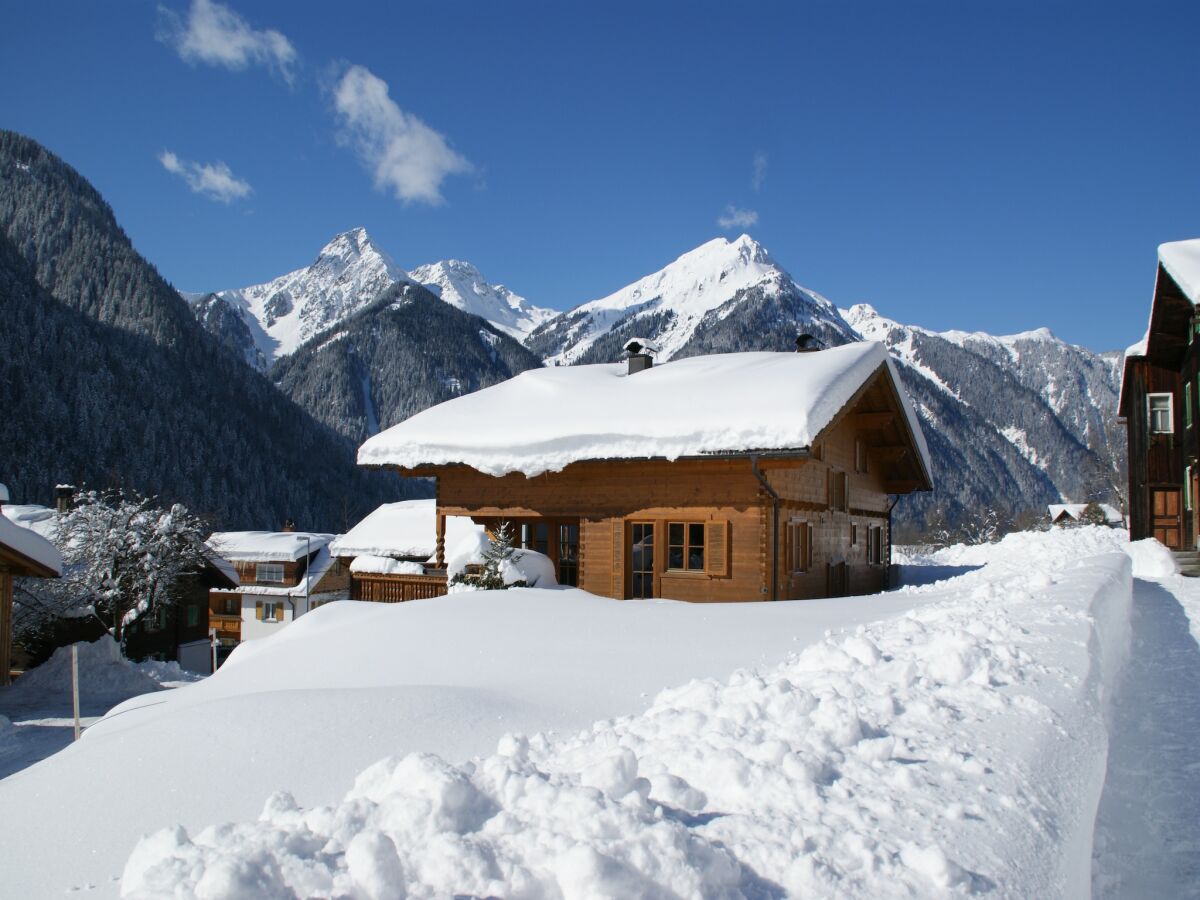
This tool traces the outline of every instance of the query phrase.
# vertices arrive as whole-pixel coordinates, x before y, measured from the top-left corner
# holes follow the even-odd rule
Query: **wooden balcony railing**
[[[352,576],[351,589],[351,599],[374,602],[393,603],[437,597],[447,594],[447,580],[445,574],[402,574],[384,575],[360,574],[356,573]]]
[[[232,635],[240,638],[242,620],[240,615],[219,614],[210,611],[209,616],[209,627],[216,628],[219,636],[223,636]]]

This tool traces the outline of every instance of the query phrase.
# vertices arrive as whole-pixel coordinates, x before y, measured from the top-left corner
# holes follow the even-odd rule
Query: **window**
[[[828,505],[831,510],[842,511],[847,510],[848,492],[848,477],[846,473],[829,470],[828,475]]]
[[[578,584],[578,570],[579,528],[578,524],[560,524],[558,540],[558,579],[559,584],[574,586]]]
[[[284,565],[276,563],[257,563],[255,580],[260,583],[283,583],[284,579]]]
[[[884,562],[883,553],[883,530],[882,526],[876,525],[868,527],[867,544],[867,549],[868,563],[874,565],[881,564]]]
[[[1185,382],[1183,386],[1185,405],[1185,428],[1192,428],[1192,394],[1190,382]]]
[[[631,590],[633,598],[649,598],[654,596],[654,523],[631,523],[630,569],[632,578]]]
[[[857,524],[851,524],[850,529],[850,542],[851,546],[857,545]]]
[[[240,615],[240,598],[236,596],[230,596],[225,598],[223,602],[224,610],[224,614],[229,615]]]
[[[1168,393],[1158,393],[1156,394],[1149,394],[1147,399],[1148,407],[1149,429],[1151,433],[1173,433],[1173,420],[1172,395]]]
[[[524,522],[521,526],[521,535],[520,544],[523,548],[535,550],[537,552],[549,555],[549,539],[550,531],[549,524],[545,521]]]
[[[705,526],[701,523],[673,523],[668,524],[668,545],[667,568],[671,570],[692,571],[704,571],[705,541]]]
[[[856,439],[855,444],[855,470],[859,473],[865,473],[868,471],[867,448],[865,443],[860,439]]]
[[[195,604],[190,604],[187,608],[187,627],[194,627],[198,625],[199,621],[199,607]]]
[[[787,568],[790,573],[803,573],[811,570],[812,558],[812,528],[810,524],[804,521],[794,520],[787,524]]]
[[[1183,485],[1183,492],[1184,506],[1186,510],[1192,510],[1192,465],[1185,468],[1185,477]]]
[[[263,602],[263,621],[272,622],[278,621],[278,604],[270,601]]]

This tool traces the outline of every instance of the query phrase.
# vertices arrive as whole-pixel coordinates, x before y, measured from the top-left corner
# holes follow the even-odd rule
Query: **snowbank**
[[[625,364],[552,367],[526,371],[503,383],[436,405],[365,441],[358,453],[359,464],[409,467],[463,463],[493,476],[518,471],[530,477],[588,459],[667,458],[733,451],[807,448],[879,367],[889,366],[927,473],[932,470],[920,425],[888,353],[880,343],[859,342],[814,353],[732,353],[675,360],[628,377]],[[554,408],[555,415],[536,414]]]
[[[523,580],[529,588],[549,588],[557,585],[557,576],[554,564],[547,556],[536,551],[523,548],[514,548],[512,557],[501,565],[500,574],[505,584],[514,584]],[[447,563],[447,576],[450,581],[465,570],[468,565],[482,565],[491,542],[483,531],[466,537],[456,546]],[[450,584],[450,592],[472,591],[476,589],[468,585]]]
[[[81,703],[92,709],[105,710],[132,697],[161,690],[159,680],[140,670],[138,666],[122,656],[119,646],[110,636],[105,635],[93,643],[79,642],[78,648],[79,682]],[[45,704],[47,698],[57,698],[69,708],[71,700],[71,647],[59,647],[47,661],[21,675],[11,687],[0,689],[0,704],[6,709],[38,707]]]
[[[425,752],[387,759],[364,770],[341,801],[304,810],[285,792],[270,796],[258,821],[200,829],[166,828],[143,839],[129,858],[122,879],[123,896],[450,896],[594,897],[599,896],[927,896],[999,890],[1005,896],[1052,897],[1089,892],[1092,824],[1106,765],[1105,703],[1127,647],[1131,580],[1129,557],[1115,552],[1084,559],[1089,542],[1080,529],[987,547],[990,565],[946,585],[907,590],[932,601],[898,618],[832,634],[780,663],[663,690],[647,710],[570,735],[505,735],[492,753],[458,766]]]

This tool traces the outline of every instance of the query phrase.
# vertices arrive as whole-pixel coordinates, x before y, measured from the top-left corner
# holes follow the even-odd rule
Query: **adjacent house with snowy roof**
[[[1088,504],[1076,503],[1074,504],[1052,504],[1048,506],[1049,514],[1052,524],[1063,525],[1077,523],[1083,520],[1084,513],[1087,508]],[[1099,511],[1103,516],[1105,524],[1111,527],[1121,527],[1125,525],[1123,515],[1112,506],[1105,504],[1096,504]]]
[[[63,562],[60,552],[50,541],[30,528],[23,527],[0,513],[0,685],[9,685],[12,656],[13,630],[13,577],[57,578],[61,575]],[[7,499],[6,487],[2,496]]]
[[[330,546],[331,553],[350,571],[350,599],[380,602],[397,602],[439,596],[446,593],[445,572],[430,573],[436,561],[436,501],[432,498],[383,504],[345,534],[335,539]],[[467,517],[451,516],[445,521],[445,544],[452,548],[468,540],[476,541],[484,529]]]
[[[929,455],[917,418],[884,346],[868,341],[816,352],[723,354],[649,364],[646,342],[630,342],[630,363],[553,367],[524,372],[509,381],[435,406],[369,439],[359,450],[359,463],[437,480],[436,565],[445,560],[445,521],[452,516],[467,516],[489,528],[510,521],[524,546],[546,553],[556,565],[559,582],[616,598],[659,597],[697,601],[806,598],[877,591],[887,584],[892,496],[932,488]]]
[[[1200,489],[1200,447],[1196,418],[1200,411],[1200,321],[1195,310],[1200,301],[1200,238],[1163,244],[1158,249],[1158,262],[1148,326],[1144,339],[1127,349],[1118,411],[1128,430],[1128,497],[1131,540],[1154,537],[1173,550],[1195,547],[1200,530],[1197,494]]]
[[[240,584],[231,588],[215,588],[210,591],[209,625],[216,629],[222,647],[229,648],[241,641],[268,636],[296,618],[325,603],[348,598],[349,577],[345,567],[331,554],[329,545],[336,535],[290,531],[215,532],[208,540],[209,547],[232,564]]]

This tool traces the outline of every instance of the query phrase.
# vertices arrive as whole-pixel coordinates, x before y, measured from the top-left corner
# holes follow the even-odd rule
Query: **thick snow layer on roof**
[[[354,558],[350,565],[350,572],[357,574],[375,574],[384,575],[407,574],[424,574],[426,568],[422,563],[406,560],[400,560],[385,556],[369,555],[359,555]]]
[[[5,504],[0,509],[3,515],[16,524],[24,528],[30,529],[48,540],[53,541],[57,526],[57,511],[51,508],[33,504]]]
[[[58,549],[48,540],[31,529],[20,525],[4,516],[0,515],[0,544],[4,545],[36,563],[49,569],[57,574],[61,574],[63,565],[62,557]]]
[[[434,554],[436,543],[436,501],[432,499],[421,499],[382,504],[346,533],[332,542],[331,550],[335,556],[345,557],[371,556],[428,558]],[[451,546],[475,531],[482,533],[483,528],[465,517],[446,517],[446,545]]]
[[[506,382],[435,406],[369,439],[358,451],[359,464],[410,466],[462,463],[494,476],[517,471],[531,477],[584,459],[677,458],[708,453],[797,449],[807,447],[879,367],[893,365],[882,343],[862,342],[813,353],[731,353],[676,360],[629,376],[625,364],[554,367],[527,371]],[[891,371],[928,473],[928,453],[918,421],[893,367]]]
[[[322,533],[292,532],[242,531],[238,532],[219,532],[212,534],[207,543],[228,561],[295,561],[323,547],[334,539],[335,535]]]
[[[1161,244],[1158,249],[1158,256],[1160,264],[1171,276],[1193,304],[1200,304],[1200,238]]]
[[[250,594],[266,594],[282,596],[301,597],[315,595],[320,582],[335,560],[331,553],[328,545],[323,543],[315,553],[304,578],[296,585],[270,586],[243,585],[230,589],[212,589],[217,593]],[[321,535],[327,539],[330,535]]]

